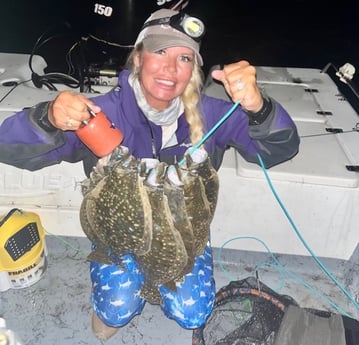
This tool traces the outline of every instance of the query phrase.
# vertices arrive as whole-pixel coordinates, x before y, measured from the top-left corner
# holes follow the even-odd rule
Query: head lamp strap
[[[179,13],[173,16],[156,19],[145,22],[143,26],[141,31],[146,28],[150,26],[159,25],[169,25],[173,28],[185,34],[196,42],[200,42],[200,41],[204,34],[204,24],[198,18],[190,17],[184,13],[179,12]],[[193,32],[186,30],[185,23],[185,19],[192,18],[196,22],[196,26],[198,26],[198,31]]]
[[[170,18],[172,17],[163,17],[165,18],[156,19],[145,22],[141,30],[141,31],[146,28],[150,26],[158,25],[169,24],[170,22]]]

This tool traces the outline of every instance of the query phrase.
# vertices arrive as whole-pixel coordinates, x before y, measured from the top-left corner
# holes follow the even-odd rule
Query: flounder
[[[164,187],[164,192],[167,197],[168,202],[175,228],[179,231],[185,246],[188,258],[187,263],[180,275],[180,277],[190,272],[193,268],[195,256],[196,256],[194,244],[194,234],[192,226],[187,213],[185,199],[184,185],[179,176],[180,173],[178,164],[176,165],[172,165],[168,167]]]
[[[84,181],[83,188],[84,198],[80,210],[80,221],[86,235],[96,246],[96,251],[87,259],[96,261],[105,262],[108,250],[118,256],[128,253],[142,255],[150,251],[152,238],[152,212],[150,203],[141,178],[138,173],[138,161],[128,153],[128,149],[120,145],[105,161],[100,161],[95,170],[91,175],[89,179]],[[99,250],[104,255],[99,255]],[[106,253],[102,252],[106,247]]]
[[[211,167],[207,152],[201,149],[198,149],[191,154],[185,154],[185,163],[181,168],[181,180],[184,185],[185,201],[187,214],[192,225],[194,236],[195,255],[202,255],[210,236],[210,225],[212,220],[218,194],[218,179],[217,174],[212,172],[214,171],[209,168]],[[207,193],[210,197],[208,200]],[[210,170],[211,174],[207,171]]]
[[[174,280],[180,277],[183,270],[187,263],[187,251],[181,236],[174,224],[167,197],[164,191],[164,183],[166,175],[167,165],[164,163],[158,163],[155,167],[150,170],[145,179],[144,183],[150,202],[152,210],[152,236],[151,249],[147,254],[137,256],[137,261],[140,265],[145,277],[145,281],[140,293],[149,303],[158,304],[162,301],[158,289],[158,285],[164,284],[170,288],[175,289]],[[142,173],[147,170],[143,164]]]
[[[210,222],[213,219],[217,203],[218,198],[219,186],[219,179],[217,171],[213,167],[209,156],[206,151],[202,150],[198,150],[191,155],[187,155],[187,162],[190,162],[191,170],[196,170],[198,173],[203,183],[205,190],[206,197],[209,203],[211,213],[211,217]]]

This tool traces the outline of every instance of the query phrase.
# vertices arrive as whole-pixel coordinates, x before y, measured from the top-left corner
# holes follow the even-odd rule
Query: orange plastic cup
[[[90,118],[87,124],[83,124],[76,132],[76,133],[81,140],[95,155],[99,157],[103,157],[107,155],[113,151],[116,147],[122,143],[123,139],[123,135],[119,128],[115,127],[115,126],[107,117],[103,112],[99,112],[94,116]]]

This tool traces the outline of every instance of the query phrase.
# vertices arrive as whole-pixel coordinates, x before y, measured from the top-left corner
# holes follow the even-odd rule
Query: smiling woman
[[[299,143],[297,128],[287,111],[271,97],[263,97],[256,80],[256,69],[247,61],[242,60],[228,64],[223,69],[214,71],[211,76],[223,85],[231,99],[225,100],[203,95],[203,59],[200,50],[200,40],[204,32],[204,26],[201,20],[174,10],[162,9],[152,13],[140,31],[125,66],[118,76],[118,85],[107,93],[90,98],[86,95],[66,90],[58,93],[53,100],[38,103],[6,118],[0,127],[0,162],[33,171],[64,161],[72,163],[82,162],[86,175],[90,177],[92,194],[86,200],[86,206],[81,213],[84,226],[96,225],[96,229],[107,229],[102,241],[105,247],[101,253],[107,253],[107,260],[90,260],[91,298],[93,310],[92,326],[95,337],[106,341],[142,311],[146,303],[159,304],[165,315],[187,329],[196,328],[205,323],[213,308],[216,290],[213,272],[213,261],[209,230],[214,210],[213,204],[217,183],[212,172],[219,169],[226,149],[233,146],[246,161],[258,163],[257,157],[259,153],[268,168],[292,158],[298,153]],[[105,114],[113,127],[119,128],[123,134],[123,145],[133,159],[125,159],[119,175],[111,174],[111,178],[120,179],[124,184],[116,188],[106,185],[108,178],[99,179],[94,167],[100,159],[109,160],[103,171],[114,171],[120,157],[116,150],[104,157],[98,156],[84,144],[78,134],[79,127],[101,112]],[[191,215],[187,217],[196,222],[193,239],[196,251],[187,265],[182,247],[177,241],[178,237],[168,234],[175,231],[163,188],[158,187],[167,172],[166,165],[173,165],[184,185],[184,198],[178,196],[175,200],[193,200],[186,208]],[[114,207],[130,197],[119,198],[118,190],[136,190],[138,198],[142,197],[144,188],[139,188],[135,181],[146,183],[146,192],[151,195],[152,215],[147,206],[143,208],[144,217],[152,217],[153,251],[137,254],[136,248],[116,251],[115,245],[123,242],[124,228],[130,234],[140,232],[136,216],[141,212],[141,204],[135,201],[122,208]],[[142,159],[161,162],[148,169],[155,178],[143,181],[137,169],[132,169]],[[195,157],[199,150],[204,150],[206,178],[203,184],[193,182],[193,178],[200,173],[202,161],[197,161]],[[169,289],[161,277],[168,273],[165,267],[179,273]],[[201,141],[231,108],[233,113],[210,136],[206,142]],[[243,88],[238,88],[239,79],[243,84]],[[96,242],[96,237],[89,236],[91,241]],[[242,105],[233,109],[233,103]],[[185,166],[177,165],[184,160]],[[110,141],[107,136],[101,141]],[[180,204],[171,208],[180,209]]]
[[[134,62],[136,70],[140,71],[138,77],[141,81],[141,88],[148,104],[155,109],[160,110],[167,108],[171,105],[172,100],[181,95],[188,84],[191,77],[194,66],[194,56],[193,52],[190,48],[182,47],[172,47],[153,52],[138,50],[138,54],[134,55]]]

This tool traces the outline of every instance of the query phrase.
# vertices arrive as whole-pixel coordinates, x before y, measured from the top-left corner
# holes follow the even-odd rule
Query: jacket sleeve
[[[46,120],[49,102],[44,102],[38,104],[31,108],[23,110],[5,119],[0,127],[0,162],[11,165],[16,167],[33,171],[48,166],[60,163],[61,161],[76,162],[92,156],[92,153],[77,137],[75,133],[71,131],[64,132],[54,127]]]
[[[254,156],[251,151],[252,150],[244,151],[243,154],[246,160],[253,162],[258,163],[258,154],[261,156],[266,168],[269,168],[294,157],[298,153],[300,141],[296,125],[284,108],[277,102],[273,99],[269,98],[271,105],[271,109],[267,117],[263,122],[257,123],[249,116],[248,122],[249,136],[256,141],[257,150]]]
[[[259,114],[259,117],[247,113],[239,105],[217,130],[212,139],[208,140],[208,145],[213,153],[213,161],[217,169],[221,164],[225,150],[230,147],[234,147],[241,155],[246,160],[253,163],[260,164],[258,156],[259,154],[267,169],[292,158],[298,153],[300,141],[295,123],[285,109],[277,102],[272,98],[268,97],[269,107],[269,111],[264,114]],[[207,96],[204,100],[204,113],[207,114],[206,119],[207,130],[213,127],[220,121],[226,110],[230,110],[234,104],[222,99],[215,99]]]

